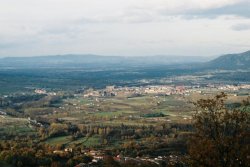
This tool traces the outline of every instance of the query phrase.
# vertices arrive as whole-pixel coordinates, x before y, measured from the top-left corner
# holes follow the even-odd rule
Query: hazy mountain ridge
[[[206,62],[206,66],[210,68],[223,69],[249,69],[250,67],[250,51],[245,51],[247,52],[232,54],[227,54],[219,57],[207,63]]]
[[[170,68],[177,68],[208,69],[224,69],[228,70],[243,69],[249,69],[250,59],[250,51],[234,54],[228,54],[220,56],[214,59],[207,57],[185,56],[166,56],[162,55],[154,56],[139,56],[135,57],[115,56],[104,56],[89,54],[82,55],[78,54],[56,55],[49,56],[27,57],[8,57],[0,59],[0,68],[83,68],[100,69],[107,68],[111,69],[117,68],[140,67],[158,67],[167,66]]]
[[[136,66],[144,66],[165,65],[181,64],[196,63],[205,62],[210,59],[208,57],[182,56],[166,56],[162,55],[154,56],[140,56],[136,57],[112,56],[105,56],[86,54],[88,55],[78,55],[71,54],[67,55],[58,55],[50,56],[28,57],[12,57],[4,58],[0,59],[0,67],[61,67],[100,67],[106,67],[111,66],[109,67]]]

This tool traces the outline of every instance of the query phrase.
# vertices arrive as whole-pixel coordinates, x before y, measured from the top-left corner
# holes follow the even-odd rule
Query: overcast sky
[[[228,53],[240,52],[250,50],[250,0],[0,0],[0,57],[17,56],[29,56],[58,54],[79,53],[86,54],[88,53],[106,55],[124,55],[129,56],[152,55],[179,55],[202,56],[213,56]]]

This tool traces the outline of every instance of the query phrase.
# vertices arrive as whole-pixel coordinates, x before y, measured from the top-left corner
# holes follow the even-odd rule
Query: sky
[[[19,56],[34,56],[64,54],[89,54],[127,56],[165,55],[212,56],[230,53],[235,53],[250,50],[250,0],[0,0],[0,57]]]

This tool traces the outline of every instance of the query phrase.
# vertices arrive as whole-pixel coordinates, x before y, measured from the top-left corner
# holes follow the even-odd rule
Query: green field
[[[214,90],[210,91],[201,94],[195,93],[190,93],[190,95],[172,95],[168,96],[146,95],[139,97],[92,97],[87,98],[80,94],[77,96],[67,98],[58,103],[56,108],[53,104],[52,107],[48,106],[44,108],[48,111],[54,111],[52,112],[44,112],[42,107],[25,108],[24,112],[27,114],[32,113],[34,114],[39,113],[39,117],[49,121],[57,120],[65,124],[71,124],[76,125],[81,124],[87,126],[92,126],[120,127],[123,125],[134,127],[153,127],[160,126],[167,123],[172,124],[190,124],[192,120],[192,116],[194,113],[194,105],[191,103],[201,98],[207,98],[211,97],[215,94]],[[1,125],[0,130],[1,136],[8,135],[26,136],[30,135],[37,136],[39,128],[29,125],[27,118],[19,118],[8,116],[0,118]],[[83,135],[86,137],[80,137],[73,141],[72,135],[68,134],[64,136],[52,137],[47,135],[44,142],[53,145],[64,145],[68,146],[73,145],[78,145],[88,147],[102,146],[101,136],[97,133],[93,135]],[[229,95],[226,102],[230,103],[239,102],[248,96],[237,96]],[[111,141],[113,142],[110,147],[124,141]]]
[[[72,136],[59,136],[61,137],[56,137],[47,139],[45,142],[52,145],[62,144],[66,144],[70,142],[70,137]]]
[[[67,145],[65,146],[77,145],[79,146],[80,145],[88,147],[92,147],[100,145],[100,136],[96,135],[92,135],[94,136],[87,137],[83,137],[73,141],[71,140],[71,136],[63,136],[50,138],[45,141],[47,143],[51,145]]]
[[[6,117],[0,117],[0,122],[1,124],[0,129],[0,133],[1,137],[3,137],[7,135],[22,136],[34,135],[37,134],[36,129],[28,124],[28,123],[27,119],[17,118],[13,118],[8,116]]]

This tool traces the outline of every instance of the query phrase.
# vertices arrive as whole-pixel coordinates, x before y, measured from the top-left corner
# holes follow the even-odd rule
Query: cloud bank
[[[129,56],[140,55],[171,54],[203,56],[213,55],[217,55],[225,53],[243,51],[250,49],[250,4],[249,0],[139,0],[35,0],[7,0],[0,0],[0,57],[13,56],[30,56],[54,54],[79,53],[89,53],[107,55],[125,55]]]

